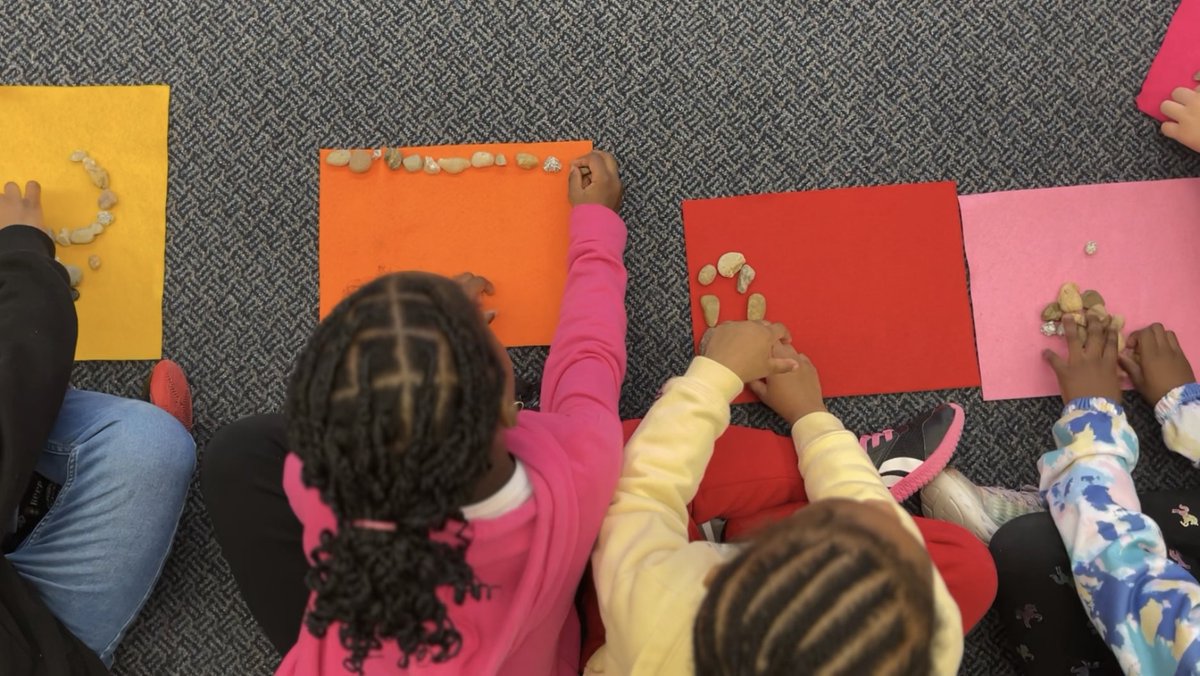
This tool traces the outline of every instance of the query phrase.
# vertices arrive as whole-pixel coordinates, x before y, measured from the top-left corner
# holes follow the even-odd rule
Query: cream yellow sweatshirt
[[[718,437],[729,426],[729,404],[744,386],[735,374],[715,361],[697,356],[684,376],[670,380],[626,446],[623,470],[614,498],[606,515],[592,559],[595,582],[608,642],[588,661],[587,672],[617,675],[683,675],[693,673],[693,622],[707,590],[703,582],[712,568],[735,557],[740,549],[735,545],[689,542],[687,506],[694,497]],[[924,542],[910,516],[893,500],[855,436],[829,413],[814,413],[796,422],[792,432],[809,501],[838,497],[859,500],[882,500],[894,506],[902,524],[919,542]],[[961,616],[940,575],[933,571],[937,625],[931,650],[936,674],[956,674],[963,651]]]

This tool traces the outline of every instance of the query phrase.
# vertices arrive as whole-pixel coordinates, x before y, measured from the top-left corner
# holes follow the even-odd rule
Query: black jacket
[[[68,385],[77,335],[77,321],[66,271],[54,261],[54,246],[50,238],[39,230],[24,226],[0,227],[0,542],[10,533],[17,508],[62,405]],[[33,589],[4,557],[0,557],[0,674],[18,676],[88,676],[108,673],[98,658],[55,618]]]

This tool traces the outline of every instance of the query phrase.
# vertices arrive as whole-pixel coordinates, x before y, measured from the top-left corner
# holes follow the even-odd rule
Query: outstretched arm
[[[620,390],[626,370],[626,316],[624,303],[626,282],[623,254],[626,242],[626,227],[615,211],[620,206],[621,192],[615,161],[606,153],[595,152],[572,163],[569,192],[572,205],[567,280],[562,300],[559,321],[544,371],[541,398],[542,410],[547,412],[617,418]]]
[[[1044,455],[1039,462],[1042,492],[1068,552],[1077,589],[1084,608],[1126,673],[1195,673],[1200,666],[1200,586],[1188,572],[1168,558],[1163,536],[1154,521],[1142,513],[1130,473],[1138,460],[1138,442],[1120,404],[1116,333],[1094,321],[1082,339],[1069,319],[1065,322],[1070,355],[1065,360],[1052,353],[1048,355],[1061,384],[1067,406],[1053,430],[1059,448]]]

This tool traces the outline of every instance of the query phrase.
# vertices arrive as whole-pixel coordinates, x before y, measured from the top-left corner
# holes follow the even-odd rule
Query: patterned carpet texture
[[[651,0],[526,2],[516,0],[196,1],[8,0],[0,15],[6,55],[0,62],[0,82],[30,84],[167,83],[172,86],[165,321],[165,352],[193,375],[200,448],[219,426],[240,416],[280,407],[286,373],[317,317],[317,147],[586,138],[617,153],[627,187],[630,370],[624,391],[623,414],[642,415],[662,382],[685,367],[689,357],[686,278],[679,205],[687,197],[953,179],[967,192],[1200,175],[1200,160],[1158,136],[1153,122],[1136,111],[1132,102],[1176,1],[856,0],[749,2],[726,0]],[[199,495],[193,491],[161,583],[117,655],[116,674],[268,674],[279,661],[246,612],[212,535]],[[978,481],[1014,486],[1031,482],[1059,405],[1051,399],[984,404],[976,390],[840,399],[830,406],[852,429],[869,432],[948,398],[967,408],[967,429],[955,463]],[[1143,489],[1200,485],[1184,461],[1164,454],[1149,410],[1138,404],[1132,414],[1146,446],[1136,478]],[[968,639],[963,674],[1002,674],[1014,671],[994,613]],[[147,363],[87,363],[77,367],[75,385],[134,396],[149,369]],[[535,380],[546,352],[532,348],[515,353],[521,374]],[[761,408],[738,408],[734,422],[764,426],[778,424]],[[896,270],[862,270],[882,281],[920,262],[896,260]],[[832,331],[890,330],[865,324],[828,327]]]

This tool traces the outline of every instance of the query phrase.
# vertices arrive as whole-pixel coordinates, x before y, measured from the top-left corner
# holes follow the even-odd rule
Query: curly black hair
[[[322,638],[333,623],[340,623],[339,638],[349,655],[344,664],[349,671],[362,674],[363,660],[386,640],[394,640],[403,654],[398,666],[406,669],[411,659],[443,662],[456,656],[463,640],[438,592],[449,591],[456,605],[489,592],[465,560],[469,539],[461,507],[468,502],[470,491],[491,467],[489,455],[500,420],[505,372],[479,310],[454,281],[431,274],[408,272],[383,276],[353,292],[320,323],[296,363],[286,402],[290,448],[303,461],[303,482],[317,490],[337,518],[337,532],[325,531],[312,555],[315,562],[305,581],[317,596],[305,619],[309,632]],[[360,519],[396,523],[395,532],[354,527]]]
[[[700,607],[693,628],[693,650],[696,676],[760,676],[858,674],[898,676],[923,676],[931,671],[930,647],[935,620],[932,566],[927,557],[921,560],[902,555],[896,545],[851,520],[840,518],[834,503],[847,500],[827,500],[804,508],[811,520],[801,528],[790,519],[774,525],[717,573]]]

